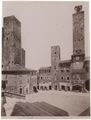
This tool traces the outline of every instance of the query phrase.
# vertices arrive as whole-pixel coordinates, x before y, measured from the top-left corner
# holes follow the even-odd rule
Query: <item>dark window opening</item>
[[[80,42],[80,39],[79,40]]]
[[[63,77],[60,78],[63,80]]]
[[[28,88],[26,88],[26,94],[28,94]]]
[[[33,90],[35,93],[38,92],[36,86],[33,86]]]
[[[61,70],[61,72],[64,72],[64,70]]]
[[[8,36],[6,39],[8,40]]]
[[[69,70],[65,70],[68,72],[69,72]]]
[[[86,72],[89,72],[89,68],[87,66],[86,68]]]
[[[62,90],[65,90],[65,86],[63,85],[61,86]]]
[[[69,80],[69,77],[67,77],[67,80]]]
[[[4,92],[3,91],[1,95],[2,95],[3,98],[4,96]]]
[[[89,92],[90,90],[90,80],[87,80],[85,83],[85,87]]]
[[[2,81],[2,87],[5,91],[6,85],[6,81]]]
[[[51,88],[53,87],[49,86],[49,90],[53,89]]]
[[[20,88],[20,94],[22,94],[22,88]]]
[[[38,84],[37,89],[39,89],[39,85]]]
[[[82,87],[78,85],[76,85],[72,87],[72,90],[75,91],[81,92],[82,91]]]
[[[56,52],[55,53],[56,55]]]
[[[68,86],[67,85],[67,90],[70,91],[70,87]]]

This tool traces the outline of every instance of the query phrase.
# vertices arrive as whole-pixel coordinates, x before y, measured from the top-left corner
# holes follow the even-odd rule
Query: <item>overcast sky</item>
[[[75,11],[74,10],[75,5],[83,5],[83,9],[85,12],[85,50],[86,56],[89,56],[89,11],[88,13],[89,6],[88,2],[44,2],[5,2],[4,0],[3,5],[3,17],[5,16],[14,15],[21,23],[21,29],[22,43],[22,47],[25,49],[26,53],[26,67],[29,68],[34,69],[38,69],[41,67],[50,66],[51,64],[51,46],[55,45],[59,45],[61,49],[60,53],[61,55],[61,60],[65,60],[70,59],[73,52],[73,33],[72,28],[73,30],[72,21],[72,15]]]

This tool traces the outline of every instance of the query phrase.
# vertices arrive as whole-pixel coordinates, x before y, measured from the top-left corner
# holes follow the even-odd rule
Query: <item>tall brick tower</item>
[[[76,84],[81,86],[80,90],[83,91],[84,89],[84,85],[85,79],[86,75],[85,77],[85,72],[83,68],[84,65],[85,55],[84,39],[84,11],[82,11],[82,6],[75,6],[75,8],[74,8],[76,12],[73,14],[73,53],[72,57],[71,72],[71,76],[72,84],[74,85]]]
[[[19,64],[20,66],[21,62],[21,23],[13,16],[7,16],[9,17],[5,17],[4,20],[3,27],[4,25],[4,34],[3,45],[4,53],[2,53],[4,58],[4,66],[6,69],[13,65],[14,64]]]
[[[59,69],[60,55],[60,46],[56,45],[58,46],[52,46],[51,49],[51,67],[52,77],[52,81],[53,85],[51,85],[55,88],[53,89],[58,89],[57,77],[57,73]]]
[[[76,13],[73,14],[73,51],[72,60],[74,63],[78,62],[81,64],[78,64],[78,68],[80,67],[85,57],[85,53],[84,42],[84,11],[82,11],[82,6],[75,6],[75,8],[74,8],[76,12]],[[77,68],[77,65],[73,64],[76,66]]]
[[[73,53],[74,55],[85,54],[84,47],[84,11],[82,11],[82,6],[76,6],[75,8],[76,12],[77,13],[73,14]]]

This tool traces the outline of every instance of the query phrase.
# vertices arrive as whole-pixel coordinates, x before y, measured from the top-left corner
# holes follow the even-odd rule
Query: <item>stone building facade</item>
[[[78,90],[84,92],[88,91],[90,88],[90,59],[85,57],[85,48],[84,25],[84,20],[85,16],[84,15],[84,11],[82,11],[82,6],[76,6],[75,8],[75,12],[73,15],[73,53],[70,60],[63,60],[63,62],[60,58],[60,47],[59,45],[53,46],[51,48],[51,66],[47,67],[43,67],[38,70],[38,72],[35,70],[30,70],[26,69],[25,64],[25,50],[22,48],[21,43],[21,24],[19,20],[18,20],[13,16],[9,16],[4,18],[4,22],[2,32],[2,53],[3,51],[2,58],[2,81],[6,82],[7,83],[6,88],[7,91],[22,94],[28,94],[32,92],[33,91],[41,90],[52,90],[50,89],[59,90],[66,90],[64,91]]]
[[[32,88],[31,86],[31,92],[36,92],[37,90],[37,84],[38,86],[37,79],[37,70],[30,70],[30,79]]]
[[[51,73],[51,67],[50,66],[48,67],[43,67],[39,69],[38,74],[38,80],[39,90],[48,90],[52,89],[51,86],[51,76],[52,78]]]
[[[13,70],[7,70],[9,71],[6,70],[2,72],[3,76],[2,75],[2,79],[7,81],[6,84],[6,91],[11,93],[24,94],[29,94],[31,92],[30,89],[31,85],[30,87],[31,84],[29,83],[31,82],[30,79],[30,71],[22,69],[23,70],[17,70],[19,71]]]
[[[71,60],[64,60],[63,62],[62,60],[59,64],[58,78],[59,86],[59,90],[67,90],[65,91],[69,90],[70,91],[72,86],[71,85],[71,69],[70,68],[71,64]]]
[[[50,76],[51,80],[51,85],[52,89],[57,90],[62,90],[69,91],[74,90],[78,91],[83,92],[89,91],[90,87],[90,59],[85,57],[85,45],[84,28],[84,11],[82,11],[82,6],[75,6],[75,13],[73,15],[73,55],[72,55],[70,60],[63,60],[65,61],[60,60],[60,46],[56,45],[51,47],[51,72]],[[46,77],[49,75],[45,74],[45,78]],[[45,82],[44,78],[41,82],[41,84],[44,80]],[[41,73],[41,77],[43,74],[45,73]],[[44,83],[49,83],[47,82],[46,82]]]
[[[25,66],[25,50],[22,48],[21,43],[21,24],[19,20],[14,16],[7,16],[9,17],[5,17],[3,22],[2,37],[2,53],[3,51],[2,56],[2,82],[5,82],[6,80],[6,91],[14,93],[23,94],[29,94],[33,89],[32,79],[31,70],[28,70]],[[37,82],[37,79],[36,80]]]

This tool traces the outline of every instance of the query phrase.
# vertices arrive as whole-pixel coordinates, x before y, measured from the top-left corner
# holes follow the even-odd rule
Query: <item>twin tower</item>
[[[76,61],[81,62],[84,60],[85,56],[84,40],[84,11],[82,11],[82,6],[77,6],[73,9],[75,9],[75,13],[73,15],[73,49],[72,62],[74,62],[75,64]],[[60,61],[60,46],[52,46],[51,49],[51,62],[52,70],[54,71],[58,70],[58,66],[59,68],[58,64]],[[54,74],[56,75],[56,71]]]

